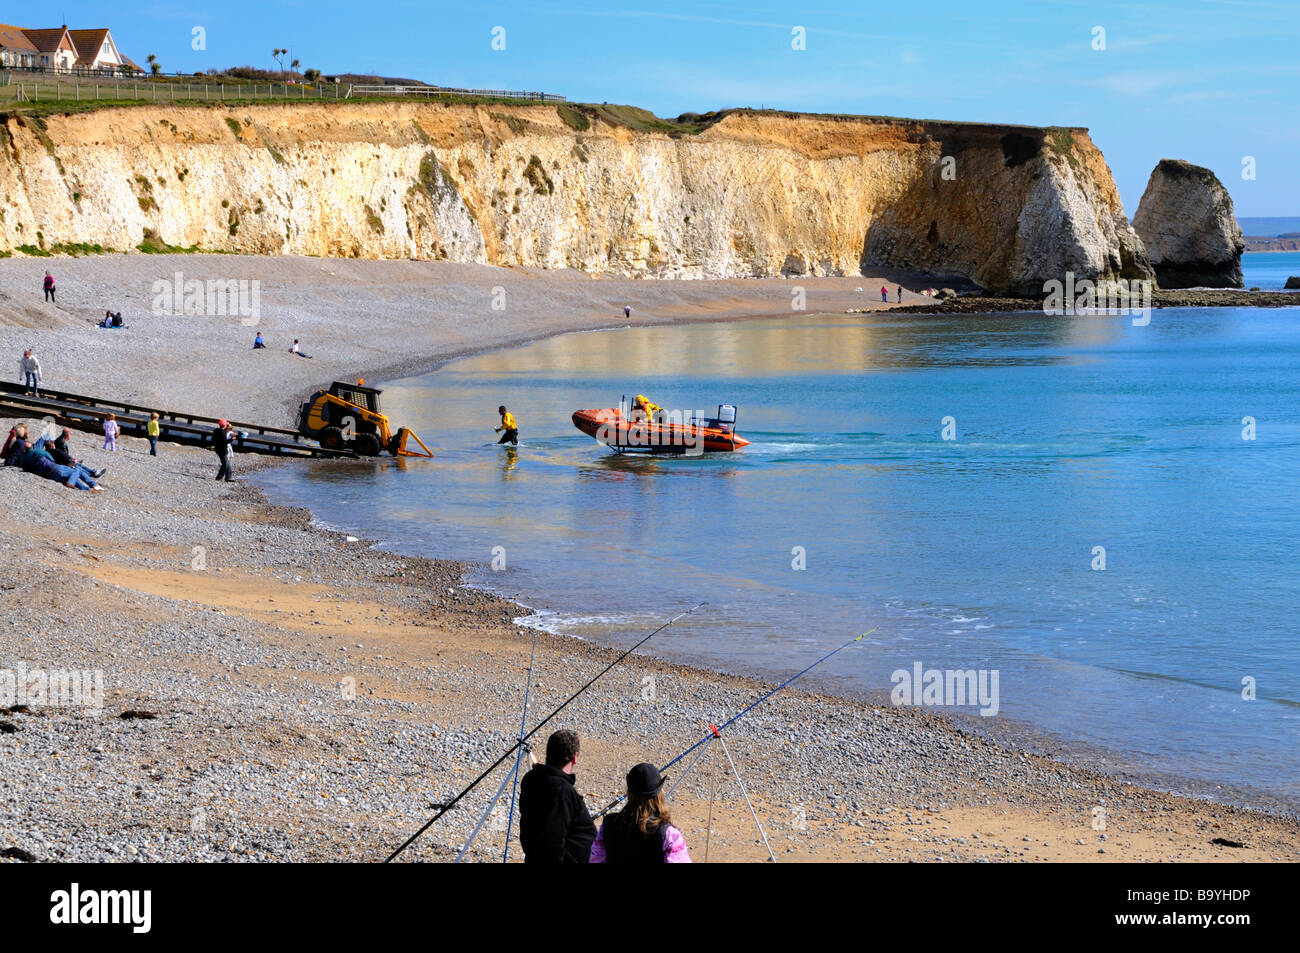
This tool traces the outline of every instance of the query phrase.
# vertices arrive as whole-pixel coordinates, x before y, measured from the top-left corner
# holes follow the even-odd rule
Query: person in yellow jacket
[[[160,434],[159,414],[153,411],[146,426],[146,432],[150,447],[150,454],[157,457],[157,444]]]
[[[495,430],[499,433],[504,432],[498,443],[503,444],[508,442],[516,446],[518,445],[518,425],[514,417],[503,404],[498,409],[503,424]]]
[[[635,399],[634,410],[639,410],[643,414],[647,422],[657,422],[657,415],[663,412],[663,408],[651,401],[643,395],[638,394]]]

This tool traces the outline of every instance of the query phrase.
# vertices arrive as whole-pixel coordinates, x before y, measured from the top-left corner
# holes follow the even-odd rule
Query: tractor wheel
[[[342,429],[336,426],[329,426],[322,431],[319,440],[321,446],[328,449],[335,450],[343,450],[345,442]]]
[[[381,453],[382,448],[379,440],[376,435],[368,433],[361,433],[356,436],[352,445],[352,449],[358,454],[362,456],[372,457],[377,456]]]

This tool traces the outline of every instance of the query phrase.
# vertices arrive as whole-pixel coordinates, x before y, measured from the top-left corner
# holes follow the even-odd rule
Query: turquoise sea
[[[434,461],[325,462],[274,469],[259,477],[275,498],[311,507],[322,520],[403,551],[468,560],[479,567],[474,581],[535,607],[534,625],[623,646],[684,607],[706,600],[706,607],[655,639],[652,651],[678,659],[774,677],[795,671],[833,645],[876,626],[868,642],[820,669],[815,683],[828,690],[884,696],[900,668],[998,671],[999,712],[985,719],[970,706],[953,710],[991,729],[1028,728],[1057,749],[1180,789],[1215,784],[1300,804],[1300,575],[1294,564],[1300,532],[1300,309],[1158,310],[1145,328],[1124,317],[842,315],[577,333],[459,360],[425,376],[386,384],[385,410],[417,430],[438,454]],[[572,428],[573,409],[609,406],[640,391],[669,409],[712,411],[723,400],[739,406],[739,429],[754,445],[734,455],[666,459],[614,454]],[[503,402],[520,420],[523,445],[514,453],[495,445],[496,407]]]
[[[1300,276],[1300,252],[1257,252],[1243,254],[1242,261],[1244,284],[1246,288],[1258,287],[1262,290],[1283,290],[1286,280],[1290,276]]]

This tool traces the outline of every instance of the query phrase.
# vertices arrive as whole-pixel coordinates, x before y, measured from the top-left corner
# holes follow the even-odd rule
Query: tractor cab
[[[360,383],[351,383],[343,381],[334,381],[331,385],[328,393],[345,401],[375,414],[381,414],[379,396],[383,390],[366,386]]]

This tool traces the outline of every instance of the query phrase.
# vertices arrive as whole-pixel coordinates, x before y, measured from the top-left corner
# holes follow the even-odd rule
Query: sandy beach
[[[104,493],[79,493],[13,470],[1,470],[0,579],[8,623],[0,628],[0,666],[103,672],[104,710],[36,704],[0,714],[0,851],[17,860],[378,861],[515,741],[533,632],[513,624],[520,607],[461,585],[462,566],[399,556],[313,525],[308,512],[273,506],[250,485],[217,483],[212,453],[163,443],[156,459],[135,439],[110,456],[91,434],[77,434],[73,446],[94,466],[108,466]],[[338,377],[365,376],[372,383],[428,369],[454,356],[567,331],[625,325],[789,315],[798,288],[809,312],[881,307],[879,285],[925,287],[919,276],[671,282],[594,280],[581,275],[434,263],[182,255],[0,261],[0,348],[13,356],[35,347],[48,387],[287,426],[300,397]],[[727,741],[778,860],[1019,861],[1296,861],[1300,834],[1294,817],[1146,790],[1096,772],[988,741],[941,715],[791,690],[783,691],[732,728]],[[625,769],[639,760],[665,762],[771,686],[750,679],[684,668],[653,656],[653,643],[600,681],[549,727],[575,727],[584,738],[577,785],[594,811],[619,794]],[[671,804],[696,861],[730,861],[766,859],[766,850],[722,753],[716,750],[683,781]],[[154,282],[185,278],[260,281],[260,313],[255,327],[234,316],[153,314]],[[540,633],[531,689],[532,724],[600,670],[616,652]],[[504,775],[503,768],[418,841],[405,860],[453,860]],[[487,824],[467,859],[501,860],[505,813]],[[40,302],[39,279],[48,267],[59,281],[57,308]],[[235,472],[298,464],[239,455]],[[123,311],[127,330],[94,329],[105,308]],[[296,336],[313,361],[287,354]],[[266,352],[249,349],[258,329],[268,340]],[[904,292],[903,306],[925,300]]]

